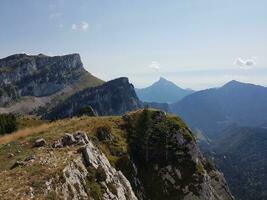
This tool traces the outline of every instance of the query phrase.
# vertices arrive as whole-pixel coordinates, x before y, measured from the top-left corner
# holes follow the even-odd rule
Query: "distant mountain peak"
[[[248,88],[246,87],[253,88],[264,88],[264,86],[257,85],[250,83],[246,83],[234,80],[231,81],[222,86],[221,88],[242,88],[240,87],[245,88],[243,87]]]
[[[149,102],[168,103],[172,103],[178,101],[189,94],[193,93],[193,91],[191,90],[183,89],[179,87],[174,83],[170,81],[163,77],[160,77],[159,80],[154,83],[150,86],[146,88],[136,90],[138,96],[142,101]]]
[[[159,81],[166,81],[170,82],[170,81],[163,77],[160,77]]]
[[[152,86],[157,85],[158,85],[165,86],[163,85],[168,86],[176,87],[181,88],[179,87],[174,83],[162,77],[160,77],[160,79],[153,84],[152,85]]]
[[[232,80],[230,81],[223,86],[223,87],[228,86],[232,86],[246,84],[235,80]]]

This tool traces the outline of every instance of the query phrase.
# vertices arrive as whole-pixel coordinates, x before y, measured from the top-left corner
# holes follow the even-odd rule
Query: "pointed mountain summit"
[[[193,90],[187,89],[182,89],[172,82],[162,77],[157,81],[150,86],[146,88],[140,89],[136,89],[136,92],[141,101],[149,102],[168,103],[172,103],[180,100],[184,97],[194,92]]]
[[[250,89],[252,90],[255,89],[253,90],[257,89],[255,90],[260,89],[264,89],[264,87],[262,87],[262,86],[249,83],[245,83],[234,80],[232,80],[221,87],[222,91],[224,89],[230,89],[234,90],[243,89],[241,88],[246,89]]]

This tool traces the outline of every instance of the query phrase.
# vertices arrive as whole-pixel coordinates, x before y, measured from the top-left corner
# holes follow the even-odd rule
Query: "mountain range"
[[[171,111],[182,117],[191,128],[197,130],[197,129],[202,131],[210,137],[216,137],[226,128],[233,125],[252,127],[259,127],[267,123],[267,88],[262,86],[235,81],[231,81],[221,87],[199,91],[187,96],[183,99],[171,105]]]
[[[166,103],[172,103],[176,102],[180,100],[184,97],[194,92],[193,90],[189,89],[183,89],[179,87],[172,82],[162,77],[157,81],[150,86],[142,89],[135,89],[137,94],[137,95],[141,101],[147,102]]]
[[[137,200],[188,199],[201,200],[234,200],[223,174],[208,160],[201,153],[191,130],[179,117],[157,110],[142,107],[155,107],[168,109],[168,104],[164,103],[150,102],[144,103],[137,97],[133,85],[124,77],[105,82],[86,71],[78,54],[51,57],[42,54],[36,55],[16,54],[0,60],[0,114],[0,127],[1,131],[0,144],[0,199],[52,199]],[[157,85],[158,90],[171,91],[167,102],[179,99],[184,91],[161,77]],[[180,91],[179,95],[172,96],[175,90]]]
[[[72,188],[72,193],[64,192],[67,197],[73,195],[78,199],[86,195],[94,199],[98,195],[108,195],[118,199],[175,199],[178,195],[180,199],[194,199],[198,200],[213,199],[233,199],[230,189],[237,199],[248,200],[254,199],[258,200],[267,198],[265,194],[267,185],[265,169],[267,165],[265,161],[267,125],[267,87],[235,81],[230,81],[221,87],[208,89],[200,91],[184,90],[167,80],[162,78],[151,86],[143,89],[135,89],[126,76],[105,82],[86,71],[78,54],[51,57],[42,54],[36,55],[16,54],[0,60],[0,116],[1,134],[18,131],[14,133],[0,137],[0,161],[4,164],[0,171],[0,179],[5,180],[1,176],[1,170],[11,169],[10,177],[27,167],[34,168],[30,163],[26,161],[33,144],[24,147],[19,144],[32,143],[32,138],[27,136],[33,134],[36,142],[41,134],[49,147],[58,146],[65,152],[72,154],[73,149],[80,148],[79,142],[70,144],[64,149],[64,141],[68,131],[83,131],[89,137],[86,144],[101,160],[99,164],[107,174],[122,171],[122,176],[114,175],[114,179],[105,181],[104,191],[98,190],[101,184],[97,180],[99,175],[98,169],[88,168],[82,170],[70,167],[76,165],[84,165],[78,160],[85,159],[86,152],[75,158],[75,162],[70,162],[57,172],[63,172],[65,181],[62,186],[54,179],[54,188],[46,194],[59,196],[57,184],[62,191],[66,187]],[[206,156],[215,162],[216,167],[209,160],[204,157],[198,148],[193,133],[204,143],[199,143]],[[95,174],[87,180],[96,187],[83,190],[89,186],[80,177],[91,173]],[[38,165],[37,159],[47,159],[42,151],[40,155],[33,151],[38,158],[31,162],[38,166],[37,171],[43,168]],[[14,152],[7,141],[14,142],[17,149],[25,150],[23,154]],[[155,108],[179,115],[182,119],[161,111],[146,109]],[[71,182],[64,170],[71,174],[72,180],[76,177],[76,182]],[[216,168],[217,167],[224,173],[229,184],[229,189],[223,175]],[[36,187],[32,187],[35,194],[42,195]],[[103,164],[104,159],[109,168],[114,167],[110,172]],[[54,162],[60,165],[62,161],[58,158],[54,158]],[[74,140],[79,137],[74,134],[68,140]],[[32,171],[27,171],[26,176],[34,176]],[[7,190],[4,187],[0,188],[0,194]],[[153,183],[149,182],[147,176],[152,177]],[[54,154],[60,154],[55,147]],[[56,137],[52,134],[56,132],[60,134]],[[62,123],[66,125],[65,129],[61,127]],[[42,130],[42,126],[51,128]],[[22,127],[28,128],[29,132],[25,131]],[[123,184],[118,177],[124,179]],[[115,181],[117,185],[110,186]],[[88,130],[87,126],[94,127]],[[64,119],[61,123],[58,119]],[[119,192],[124,190],[128,193]]]
[[[79,54],[73,54],[62,56],[57,56],[51,57],[41,54],[35,56],[23,54],[16,54],[0,60],[0,87],[0,112],[4,113],[27,114],[42,116],[52,116],[47,113],[58,111],[60,107],[64,106],[65,112],[71,115],[75,112],[83,106],[88,106],[92,105],[98,114],[122,114],[133,109],[141,107],[140,102],[136,95],[132,85],[128,81],[128,79],[124,78],[106,83],[88,72],[84,68]],[[67,105],[68,99],[73,99],[77,100],[77,95],[79,99],[79,105],[71,103]],[[96,103],[101,101],[101,106]]]

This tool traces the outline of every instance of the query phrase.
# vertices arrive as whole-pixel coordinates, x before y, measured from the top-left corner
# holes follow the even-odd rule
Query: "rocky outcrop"
[[[106,189],[104,196],[103,194],[104,199],[109,199],[128,200],[126,199],[133,200],[137,200],[137,199],[133,191],[129,182],[122,173],[111,166],[108,160],[104,154],[102,153],[89,141],[89,143],[85,146],[80,149],[81,154],[82,153],[85,165],[85,166],[90,167],[90,166],[94,168],[94,169],[98,169],[100,166],[105,175],[105,179],[103,185]],[[112,191],[108,188],[108,184],[112,184],[116,190],[116,192]]]
[[[202,155],[191,132],[179,118],[167,116],[165,112],[144,110],[138,117],[133,117],[133,115],[123,116],[127,122],[129,135],[130,155],[136,166],[136,177],[141,183],[143,188],[145,199],[159,200],[164,199],[174,200],[178,199],[195,200],[232,200],[234,199],[230,192],[227,184],[222,174],[213,167],[210,166],[208,161]],[[131,181],[132,186],[135,186],[134,181]],[[135,188],[135,192],[138,194],[138,189]],[[127,168],[130,169],[128,165]]]
[[[120,115],[125,113],[129,111],[135,110],[143,106],[142,105],[135,93],[133,85],[129,83],[128,78],[119,78],[108,82],[100,86],[92,88],[89,88],[75,94],[69,98],[64,102],[56,107],[50,112],[45,115],[44,118],[52,119],[57,118],[64,118],[73,116],[78,114],[82,108],[90,106],[96,112],[101,116],[106,115]]]
[[[75,200],[82,199],[98,199],[101,195],[101,199],[106,200],[137,200],[135,194],[132,189],[131,185],[125,176],[119,171],[112,167],[110,163],[104,154],[89,140],[88,140],[86,145],[80,148],[78,151],[80,153],[80,157],[74,160],[63,169],[63,184],[62,184],[54,189],[57,194],[62,194],[64,199],[71,199]],[[76,142],[75,137],[77,140],[77,134],[66,134],[62,139],[64,142],[64,138],[72,136],[73,142],[72,144]],[[92,186],[93,185],[101,187],[101,189],[98,194]],[[47,192],[51,192],[51,187]],[[95,172],[95,174],[92,178],[92,176]]]

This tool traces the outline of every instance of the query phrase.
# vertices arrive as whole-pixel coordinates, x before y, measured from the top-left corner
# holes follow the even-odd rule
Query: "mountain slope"
[[[136,89],[136,92],[140,100],[146,102],[168,103],[173,103],[194,92],[195,91],[184,89],[183,89],[179,87],[173,83],[161,77],[159,80],[150,86],[146,88],[140,89]]]
[[[80,110],[89,106],[92,107],[97,114],[102,116],[105,115],[120,115],[126,113],[124,112],[135,110],[142,107],[142,104],[137,97],[132,84],[130,84],[127,78],[119,78],[114,80],[107,82],[101,86],[90,88],[85,89],[75,94],[68,98],[63,102],[54,107],[51,111],[43,111],[47,113],[43,117],[50,119],[63,118],[72,116],[77,114]]]
[[[208,165],[198,149],[189,129],[178,117],[169,116],[160,111],[144,110],[127,114],[123,117],[89,117],[75,118],[57,121],[37,127],[19,131],[11,135],[0,138],[0,188],[0,199],[26,199],[30,198],[43,199],[87,199],[120,199],[124,200],[145,199],[160,200],[164,199],[199,200],[233,200],[222,174],[212,167]]]
[[[171,106],[172,111],[182,117],[189,125],[192,129],[200,129],[212,137],[218,134],[224,129],[229,126],[235,124],[242,126],[260,126],[267,122],[267,88],[261,86],[232,81],[219,88],[210,89],[197,92],[186,97],[182,100],[172,105]]]
[[[39,107],[49,103],[53,100],[54,105],[56,100],[61,100],[78,91],[87,87],[94,87],[103,84],[103,82],[89,73],[84,69],[79,54],[73,54],[62,56],[57,56],[51,57],[41,54],[34,56],[23,54],[17,54],[1,59],[0,60],[0,102],[1,112],[29,112]]]
[[[214,142],[212,145],[212,149],[217,153],[213,156],[218,167],[222,170],[225,175],[231,189],[231,190],[237,199],[248,200],[259,200],[267,198],[267,180],[267,173],[266,175],[267,161],[266,157],[267,149],[266,145],[267,143],[267,128],[256,128],[236,127],[232,127],[227,129],[222,133],[222,137]]]

